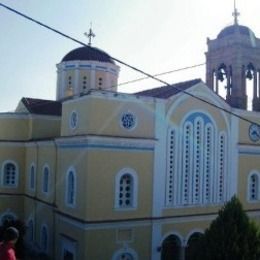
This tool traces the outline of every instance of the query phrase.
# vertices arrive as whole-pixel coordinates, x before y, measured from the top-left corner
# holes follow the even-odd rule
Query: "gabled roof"
[[[187,81],[175,84],[169,86],[165,86],[157,88],[155,88],[139,92],[135,93],[135,95],[146,96],[158,98],[166,99],[181,92],[181,90],[186,90],[191,87],[203,81],[200,79],[195,79],[193,80]]]
[[[31,98],[27,98],[23,97],[21,101],[24,105],[28,111],[29,113],[33,114],[48,115],[57,116],[61,116],[61,111],[62,107],[61,102],[57,101],[47,100]]]

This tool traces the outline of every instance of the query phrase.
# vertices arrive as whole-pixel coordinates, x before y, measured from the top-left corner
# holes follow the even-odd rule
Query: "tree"
[[[243,210],[242,206],[239,200],[235,196],[221,208],[216,219],[211,224],[199,241],[197,249],[194,253],[194,260],[198,259],[215,260],[228,260],[232,259],[241,260],[250,260],[259,259],[260,253],[260,240],[259,229],[254,222],[250,221],[248,216]]]

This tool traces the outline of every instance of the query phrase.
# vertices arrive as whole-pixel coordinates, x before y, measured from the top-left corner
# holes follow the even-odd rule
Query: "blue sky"
[[[88,42],[83,33],[89,30],[90,22],[96,35],[93,45],[106,51],[112,56],[153,74],[193,65],[205,62],[205,53],[207,49],[206,38],[215,38],[221,29],[233,23],[233,0],[227,0],[177,0],[84,0],[70,1],[58,0],[0,0],[0,3],[5,4],[22,12],[82,41]],[[56,64],[60,62],[64,55],[79,45],[8,11],[0,6],[0,32],[1,36],[0,47],[0,72],[1,84],[0,111],[13,111],[22,97],[29,97],[55,100],[56,86]],[[258,10],[260,10],[260,0],[237,0],[237,6],[240,12],[239,23],[250,27],[260,39],[260,21],[258,17]],[[182,81],[200,77],[204,79],[205,69],[203,67],[171,74],[161,78],[171,83]],[[148,80],[120,87],[119,91],[129,93],[162,85],[159,83]],[[123,82],[141,77],[141,75],[121,66],[119,82]]]

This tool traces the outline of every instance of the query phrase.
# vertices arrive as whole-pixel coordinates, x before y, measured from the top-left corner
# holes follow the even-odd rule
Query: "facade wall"
[[[74,100],[66,102],[63,106],[63,114],[61,126],[61,136],[80,135],[86,134],[99,135],[116,136],[152,138],[154,137],[154,106],[153,102],[142,102],[137,99],[129,100],[126,95],[124,100],[120,98],[107,97],[102,95],[98,96],[87,96]],[[136,116],[136,125],[132,130],[127,130],[122,127],[121,120],[122,115],[127,112],[130,112]],[[73,130],[70,126],[70,118],[73,111],[78,112],[78,126]]]
[[[35,117],[31,122],[31,137],[53,136],[48,141],[33,140],[21,143],[13,142],[2,142],[0,146],[0,166],[9,161],[14,162],[18,169],[19,177],[16,187],[4,187],[2,179],[0,186],[1,203],[0,208],[0,216],[10,212],[16,217],[24,220],[27,224],[32,220],[34,224],[33,241],[29,241],[31,246],[59,259],[64,252],[72,252],[79,259],[116,259],[122,252],[129,252],[137,259],[160,259],[162,241],[172,233],[180,238],[181,244],[184,248],[192,232],[203,232],[217,215],[218,210],[233,194],[237,194],[250,216],[259,222],[260,196],[253,200],[249,199],[249,181],[252,171],[260,172],[260,165],[257,159],[260,153],[257,145],[248,136],[248,124],[232,117],[208,105],[192,99],[186,95],[178,95],[166,100],[160,100],[131,97],[127,95],[107,94],[95,92],[63,103],[63,114],[61,120],[61,137],[56,137],[59,120],[42,120]],[[211,123],[214,130],[213,143],[223,131],[226,135],[225,158],[227,167],[223,171],[226,186],[225,197],[220,202],[206,203],[202,200],[198,203],[167,203],[167,190],[169,186],[170,158],[170,149],[169,129],[174,128],[178,133],[178,144],[176,148],[176,161],[184,162],[183,126],[187,118],[193,118],[197,116]],[[217,105],[229,108],[222,100],[214,95],[206,86],[200,84],[192,88],[193,93]],[[127,192],[121,192],[127,183],[121,178],[125,173],[132,184],[128,187],[132,193],[129,205],[121,205],[120,196],[126,196]],[[123,127],[120,120],[123,113],[133,113],[137,124],[131,130]],[[68,202],[68,178],[70,171],[74,174],[73,184],[70,188],[72,193],[72,203]],[[77,115],[76,127],[71,127],[71,115],[75,111]],[[220,158],[218,152],[213,151],[211,164]],[[47,232],[47,247],[44,246],[43,229]],[[189,141],[195,148],[196,131]],[[206,155],[203,145],[197,145],[197,150]],[[183,164],[178,169],[178,176],[183,176]],[[213,170],[217,171],[218,164],[214,163]],[[34,184],[32,180],[32,167],[34,171]],[[45,168],[48,174],[46,187]],[[255,113],[251,120],[258,120]]]

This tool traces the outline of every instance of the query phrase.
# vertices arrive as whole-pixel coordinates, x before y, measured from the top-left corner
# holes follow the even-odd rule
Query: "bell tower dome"
[[[117,92],[117,87],[119,71],[119,66],[117,66],[111,57],[105,52],[97,48],[91,46],[91,39],[89,45],[84,47],[77,48],[73,50],[66,54],[59,64],[57,64],[57,79],[56,100],[61,100],[67,97],[80,95],[86,93],[92,89],[96,89],[113,91]]]
[[[247,109],[248,107],[249,98],[252,98],[252,109],[255,111],[260,111],[260,40],[255,35],[252,30],[247,27],[238,24],[238,12],[234,4],[234,24],[221,30],[216,39],[211,40],[207,39],[208,50],[206,53],[206,81],[208,86],[218,94],[220,91],[220,86],[224,84],[226,101],[233,107],[243,109]],[[248,97],[247,92],[250,87],[252,88],[252,97]]]

